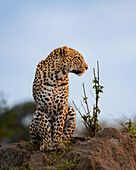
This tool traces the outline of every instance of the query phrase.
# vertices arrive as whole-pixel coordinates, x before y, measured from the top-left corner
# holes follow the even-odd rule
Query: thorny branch
[[[99,84],[99,63],[97,60],[97,75],[96,77],[95,70],[93,67],[93,72],[94,76],[93,83],[94,83],[93,88],[95,91],[95,103],[93,107],[93,114],[91,117],[91,113],[89,109],[88,103],[88,99],[86,94],[84,82],[83,85],[83,91],[84,95],[83,100],[85,104],[86,108],[86,110],[82,102],[81,101],[81,105],[85,113],[86,114],[82,114],[80,110],[77,107],[74,102],[73,100],[73,102],[74,106],[79,113],[82,118],[83,118],[84,124],[87,129],[89,134],[91,137],[95,136],[97,132],[101,130],[101,128],[98,122],[98,115],[100,112],[100,110],[98,106],[99,98],[100,98],[99,94],[104,92],[103,91],[102,89],[105,88]]]

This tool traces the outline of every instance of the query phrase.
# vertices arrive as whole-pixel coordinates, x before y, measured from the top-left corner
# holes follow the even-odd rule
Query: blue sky
[[[0,81],[0,91],[4,91],[7,96],[8,103],[11,105],[28,100],[32,100],[32,87],[36,66],[38,62],[46,58],[49,53],[56,48],[66,45],[67,46],[77,50],[83,55],[85,60],[89,67],[89,70],[81,77],[71,74],[70,77],[70,88],[69,103],[74,100],[79,107],[82,99],[82,83],[85,83],[87,93],[89,97],[91,107],[94,102],[94,100],[90,93],[90,89],[92,92],[92,71],[93,67],[96,67],[96,61],[99,60],[100,66],[100,79],[101,83],[104,87],[104,94],[101,95],[100,106],[102,113],[99,118],[111,120],[119,118],[123,115],[128,117],[133,117],[136,113],[135,91],[136,85],[136,4],[135,0],[128,1],[124,0],[117,0],[111,1],[105,0],[101,1],[99,0],[95,1],[87,0],[51,1],[41,0],[37,1],[33,0],[25,1],[27,0],[11,0],[0,0]]]

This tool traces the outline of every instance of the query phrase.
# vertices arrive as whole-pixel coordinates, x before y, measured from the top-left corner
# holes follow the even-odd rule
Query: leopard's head
[[[74,73],[79,76],[83,75],[88,68],[88,66],[85,62],[83,56],[77,51],[71,48],[69,48],[65,46],[61,48],[60,49],[60,53],[62,57],[63,55],[63,70],[64,74],[69,73]]]

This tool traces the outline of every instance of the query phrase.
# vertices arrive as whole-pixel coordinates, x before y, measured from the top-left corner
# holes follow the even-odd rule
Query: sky
[[[12,106],[18,103],[26,101],[33,100],[32,93],[32,85],[34,78],[36,67],[39,62],[47,57],[54,49],[65,45],[78,51],[83,55],[85,60],[89,67],[85,74],[81,77],[73,74],[70,75],[70,81],[69,102],[71,106],[73,100],[79,108],[83,95],[82,84],[84,81],[88,98],[89,96],[90,109],[92,109],[94,99],[91,93],[93,93],[92,85],[93,75],[93,67],[95,67],[98,59],[100,66],[100,84],[104,86],[104,92],[101,96],[100,101],[100,108],[101,110],[100,119],[110,121],[121,118],[123,116],[130,118],[134,117],[136,113],[136,102],[135,98],[136,94],[135,88],[136,88],[136,9],[136,0],[110,0],[99,0],[95,1],[91,0],[54,0],[50,1],[44,0],[19,0],[0,0],[0,92],[4,92],[6,96],[8,104]]]

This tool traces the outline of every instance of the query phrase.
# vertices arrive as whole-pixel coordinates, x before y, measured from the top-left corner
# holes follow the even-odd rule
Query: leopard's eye
[[[81,64],[82,62],[81,58],[77,56],[75,56],[73,60],[73,63],[77,64]]]
[[[82,62],[81,58],[79,56],[78,59]]]

